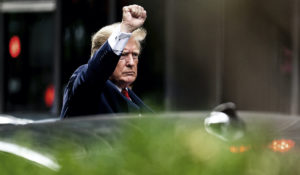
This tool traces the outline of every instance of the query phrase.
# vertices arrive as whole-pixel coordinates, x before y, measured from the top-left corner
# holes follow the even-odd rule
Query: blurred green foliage
[[[104,142],[92,142],[83,150],[63,144],[57,143],[52,153],[61,167],[57,172],[34,164],[24,159],[15,156],[0,152],[0,175],[22,175],[26,174],[31,175],[91,175],[98,174],[121,175],[188,175],[217,175],[221,174],[228,175],[248,175],[257,174],[261,175],[300,174],[299,159],[296,148],[284,153],[276,152],[272,152],[268,147],[269,140],[263,136],[263,130],[258,130],[239,142],[225,142],[212,135],[209,135],[204,129],[201,120],[195,119],[190,120],[161,118],[144,118],[128,121],[122,123],[122,131],[118,138],[104,144]],[[230,152],[230,147],[234,145],[245,145],[248,149],[243,152],[237,153]]]

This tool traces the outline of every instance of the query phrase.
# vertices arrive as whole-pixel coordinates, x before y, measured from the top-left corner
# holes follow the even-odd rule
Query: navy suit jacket
[[[88,63],[79,67],[72,75],[66,87],[64,92],[63,105],[60,118],[64,118],[76,116],[92,115],[96,114],[119,113],[137,113],[152,112],[152,110],[142,102],[142,101],[132,90],[128,90],[130,98],[132,99],[132,101],[127,99],[117,88],[110,80],[108,80],[114,71],[120,57],[114,53],[107,41],[106,41],[104,45],[100,48],[88,62]]]

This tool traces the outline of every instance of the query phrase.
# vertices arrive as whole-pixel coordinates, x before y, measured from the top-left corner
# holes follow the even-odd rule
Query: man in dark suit
[[[137,97],[130,87],[137,77],[137,71],[138,59],[141,49],[141,43],[144,39],[146,35],[146,31],[141,27],[144,23],[146,19],[146,12],[141,6],[135,5],[131,5],[129,6],[123,7],[123,15],[122,22],[105,27],[99,30],[92,38],[92,53],[91,58],[87,64],[81,66],[74,72],[69,81],[64,93],[63,105],[60,118],[64,118],[76,116],[113,113],[129,113],[134,112],[138,113],[147,112],[153,112],[150,108],[143,103],[141,99]]]

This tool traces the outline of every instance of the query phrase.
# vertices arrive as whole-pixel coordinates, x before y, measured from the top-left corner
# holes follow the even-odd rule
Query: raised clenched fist
[[[124,6],[123,9],[123,14],[121,26],[121,32],[131,33],[132,32],[143,25],[145,21],[147,16],[146,12],[143,7],[136,5],[132,5],[128,6]]]

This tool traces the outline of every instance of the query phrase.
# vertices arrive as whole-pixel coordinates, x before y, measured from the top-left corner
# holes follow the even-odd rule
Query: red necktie
[[[131,100],[131,99],[128,93],[127,89],[123,88],[125,89],[122,89],[121,93],[128,99]]]

